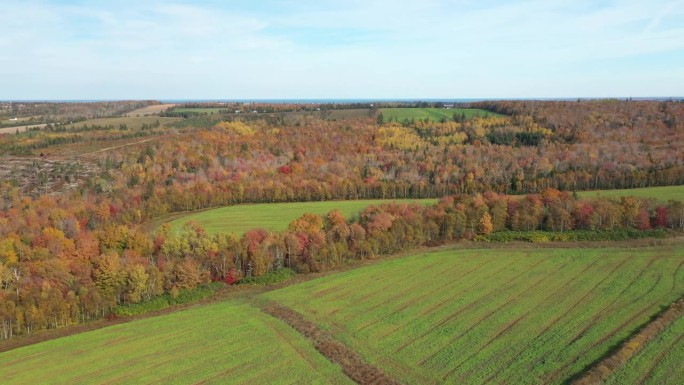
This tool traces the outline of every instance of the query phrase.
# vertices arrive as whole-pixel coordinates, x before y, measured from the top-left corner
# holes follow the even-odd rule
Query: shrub
[[[668,234],[667,230],[659,229],[646,230],[628,229],[620,229],[622,230],[599,231],[581,230],[562,232],[524,231],[504,231],[493,233],[489,235],[477,237],[477,241],[492,242],[503,242],[522,241],[534,243],[553,241],[563,242],[570,241],[615,241],[631,239],[652,238],[665,238]]]
[[[208,297],[217,291],[226,286],[224,282],[214,282],[202,285],[192,289],[183,289],[177,290],[177,295],[174,296],[168,293],[153,298],[148,301],[132,304],[124,305],[120,305],[113,309],[113,314],[120,317],[139,315],[149,312],[162,310],[176,304],[180,304],[197,301]]]
[[[266,285],[278,283],[288,280],[296,274],[294,270],[287,268],[282,269],[267,273],[263,275],[256,277],[243,278],[239,283],[242,284],[247,284]]]

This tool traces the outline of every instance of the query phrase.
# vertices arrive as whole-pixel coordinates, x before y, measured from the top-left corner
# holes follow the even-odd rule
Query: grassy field
[[[171,221],[172,229],[176,231],[180,230],[184,224],[190,221],[195,221],[201,225],[210,233],[227,232],[242,233],[255,228],[263,228],[267,230],[274,231],[285,229],[290,222],[307,212],[323,215],[334,209],[339,209],[348,219],[367,206],[389,202],[389,200],[356,200],[349,201],[311,202],[242,205],[230,206],[185,215]],[[665,202],[670,199],[684,200],[684,186],[666,186],[635,189],[607,190],[577,192],[581,198],[600,197],[618,197],[631,195],[642,198],[651,198]],[[422,200],[397,200],[397,202],[421,202],[425,204],[435,203],[438,199],[424,199]],[[149,228],[154,228],[166,220],[158,220]]]
[[[482,384],[486,383],[561,384],[603,355],[665,306],[684,293],[684,245],[633,248],[533,249],[479,249],[430,252],[390,260],[300,283],[254,297],[198,306],[180,311],[65,337],[0,353],[0,376],[3,384],[126,383],[344,384],[352,382],[336,367],[314,349],[313,343],[277,319],[262,312],[257,305],[268,299],[297,310],[371,363],[406,384]],[[679,320],[648,344],[628,365],[615,372],[609,383],[677,384],[684,373],[684,319]]]
[[[250,305],[233,301],[200,307],[163,316],[150,318],[75,335],[0,353],[0,376],[2,384],[132,384],[149,383],[170,384],[211,383],[220,384],[283,384],[304,383],[327,384],[354,384],[340,370],[317,352],[310,342],[286,325]]]
[[[608,385],[639,384],[649,385],[680,384],[684,376],[684,317],[681,317],[653,340],[624,366],[617,371],[604,383]]]
[[[386,108],[381,110],[385,121],[394,120],[400,122],[406,119],[424,120],[426,118],[431,120],[437,122],[444,118],[449,121],[453,120],[453,116],[455,113],[459,115],[464,114],[468,120],[476,116],[502,116],[500,115],[489,111],[478,109],[452,109],[430,108]]]
[[[639,249],[602,249],[456,250],[416,255],[326,277],[269,293],[267,297],[302,313],[309,319],[327,329],[370,362],[408,384],[434,384],[447,383],[470,384],[501,383],[530,384],[559,384],[585,368],[625,338],[659,309],[684,293],[684,245]]]
[[[172,110],[172,112],[183,113],[205,113],[211,115],[220,113],[221,110],[223,110],[227,109],[227,107],[217,108],[193,108],[177,107]]]
[[[583,198],[604,197],[606,198],[628,196],[634,196],[640,198],[651,198],[665,202],[669,200],[684,200],[684,185],[682,186],[670,186],[654,187],[630,189],[608,190],[588,191],[578,192],[578,195]]]
[[[184,216],[171,222],[172,230],[179,231],[185,223],[192,221],[196,222],[203,226],[208,233],[212,234],[220,232],[241,234],[252,229],[261,228],[272,231],[285,230],[291,221],[298,218],[305,213],[311,213],[323,215],[335,209],[340,210],[348,219],[368,206],[392,202],[419,202],[425,204],[435,203],[437,199],[423,199],[421,200],[361,200],[289,203],[259,204],[229,206],[195,213]]]

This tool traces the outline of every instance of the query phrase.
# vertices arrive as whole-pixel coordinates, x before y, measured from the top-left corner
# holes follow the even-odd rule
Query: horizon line
[[[684,100],[684,96],[570,96],[565,97],[467,97],[461,98],[455,97],[403,98],[368,98],[362,97],[332,98],[104,98],[82,99],[0,99],[0,103],[16,103],[21,102],[44,103],[77,103],[131,101],[156,101],[162,103],[177,102],[175,103],[210,102],[275,102],[331,103],[397,102],[462,102],[485,101],[561,101],[584,100],[652,100],[661,101],[672,100],[680,101]]]

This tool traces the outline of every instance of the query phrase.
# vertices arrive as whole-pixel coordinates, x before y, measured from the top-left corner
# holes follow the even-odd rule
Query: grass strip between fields
[[[680,318],[684,316],[684,296],[672,304],[637,331],[614,351],[601,359],[593,365],[581,376],[571,383],[574,385],[595,385],[602,384],[617,370],[640,351],[650,341]]]
[[[368,384],[381,385],[398,385],[398,382],[379,369],[371,365],[363,359],[360,355],[343,344],[335,340],[327,333],[313,323],[307,320],[299,313],[293,310],[272,302],[261,308],[264,312],[286,323],[303,336],[309,339],[313,340],[315,348],[330,361],[341,366],[344,373],[357,383],[364,385]]]

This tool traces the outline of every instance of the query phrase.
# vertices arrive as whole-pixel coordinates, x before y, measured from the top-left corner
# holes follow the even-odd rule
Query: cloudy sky
[[[482,0],[443,1],[327,0],[144,1],[64,1],[0,0],[0,99],[117,99],[126,98],[179,99],[316,98],[495,98],[683,96],[684,92],[684,0],[614,1],[572,0],[506,1]]]

